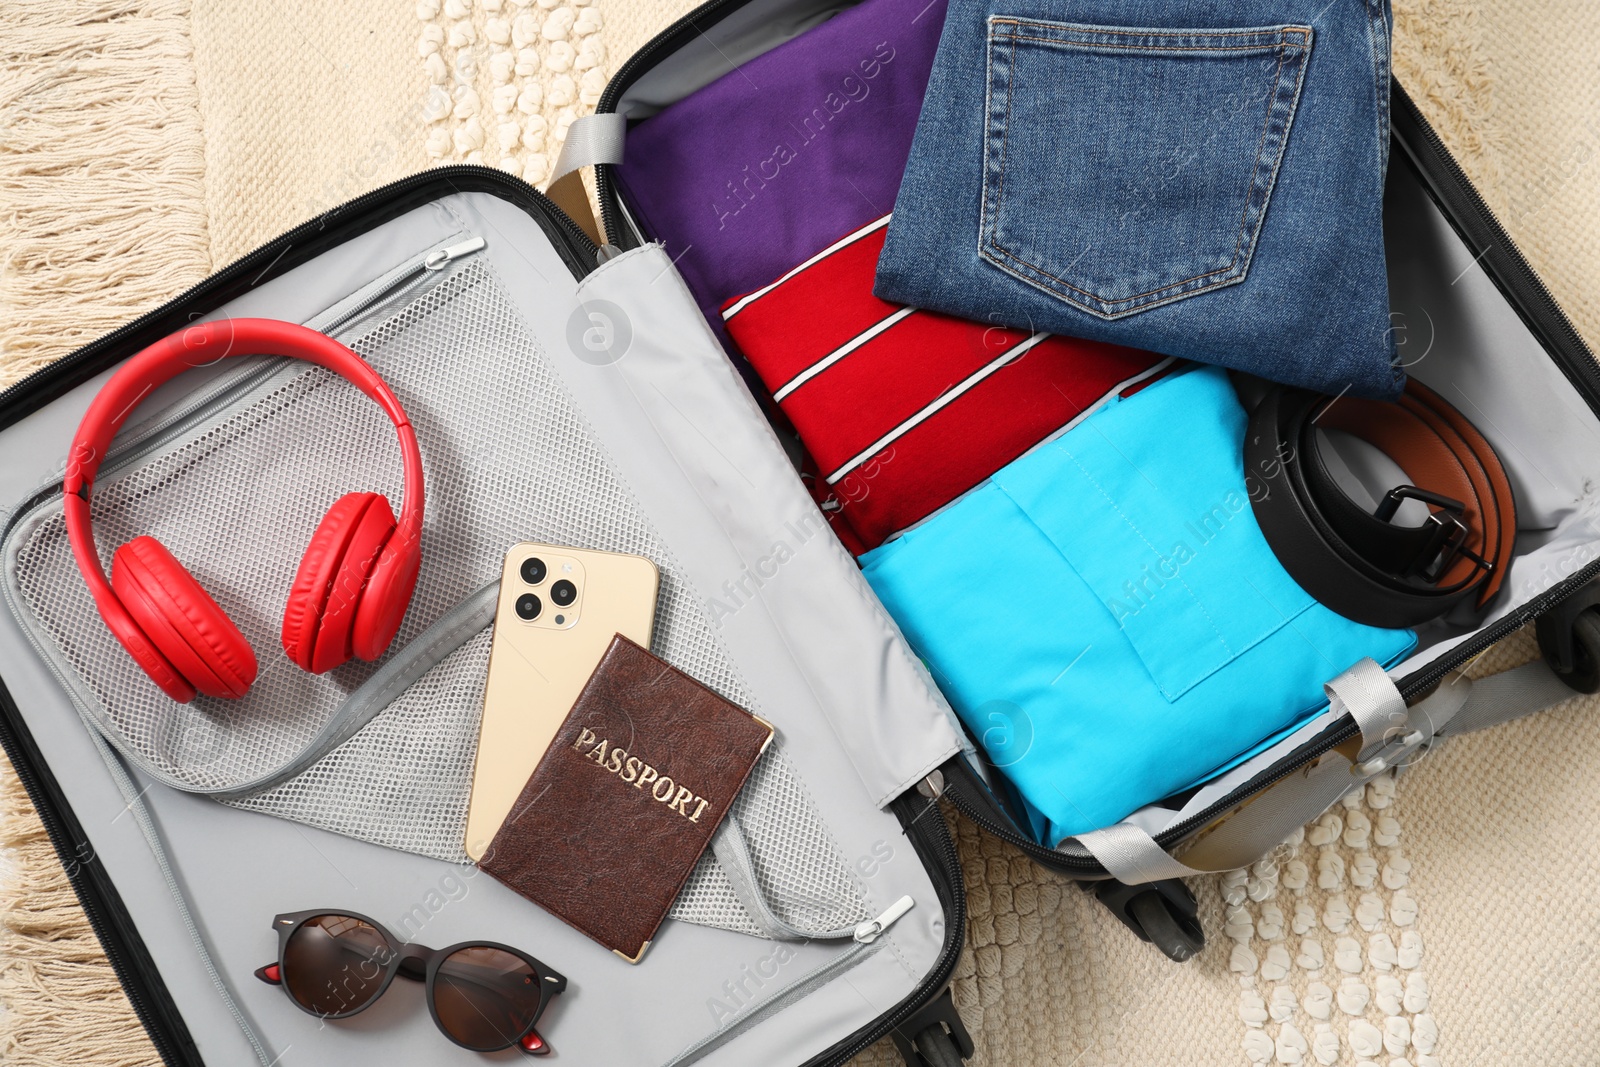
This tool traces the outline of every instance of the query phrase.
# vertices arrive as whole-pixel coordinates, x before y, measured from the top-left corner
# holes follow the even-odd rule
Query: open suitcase
[[[1317,721],[1170,804],[1150,805],[1116,826],[1047,848],[1026,831],[996,772],[981,757],[953,760],[934,780],[934,790],[967,818],[1046,865],[1084,883],[1136,934],[1181,961],[1204,945],[1193,898],[1178,877],[1248,867],[1347,793],[1380,775],[1396,774],[1425,754],[1435,736],[1481,728],[1600,688],[1600,636],[1592,609],[1600,600],[1588,472],[1599,457],[1600,372],[1591,353],[1400,84],[1394,82],[1391,113],[1392,145],[1384,209],[1392,320],[1401,359],[1410,374],[1452,399],[1485,431],[1508,464],[1519,508],[1517,553],[1503,591],[1470,627],[1430,624],[1413,655],[1383,675],[1365,668],[1327,679],[1331,706]],[[623,249],[658,238],[632,208],[615,168],[626,165],[628,129],[728,71],[821,23],[842,5],[803,0],[711,0],[648,42],[618,70],[591,117],[578,120],[557,170],[593,164],[606,239]],[[1461,673],[1481,652],[1534,619],[1544,659],[1475,685]],[[1375,678],[1382,694],[1363,693]]]
[[[136,1008],[168,1063],[470,1062],[474,1054],[447,1044],[404,982],[353,1023],[321,1026],[251,973],[274,958],[273,916],[323,906],[371,915],[404,939],[436,946],[483,938],[523,948],[569,981],[538,1026],[558,1056],[579,1063],[840,1063],[912,1016],[947,983],[964,927],[959,867],[945,821],[915,787],[963,747],[947,709],[792,475],[788,460],[656,247],[597,261],[597,248],[540,194],[495,170],[449,167],[381,189],[298,229],[8,393],[4,437],[10,563],[5,628],[6,743]],[[255,315],[312,323],[351,342],[400,394],[423,446],[429,493],[422,579],[390,656],[312,676],[274,655],[242,700],[170,703],[112,642],[64,548],[60,483],[65,444],[109,367],[193,319]],[[655,651],[776,726],[778,735],[734,806],[736,848],[704,857],[643,963],[633,967],[465,863],[461,842],[496,588],[506,547],[524,538],[644,554],[662,570]],[[184,558],[259,650],[275,648],[285,583],[326,505],[356,481],[394,496],[399,476],[389,421],[354,388],[305,363],[255,357],[216,362],[150,399],[110,451],[93,501],[102,544],[140,527]],[[762,595],[714,627],[701,592],[755,574]],[[585,345],[594,315],[610,315],[611,348]]]
[[[442,168],[372,192],[277,239],[165,305],[0,394],[3,712],[0,734],[127,992],[166,1062],[466,1062],[402,987],[354,1022],[320,1026],[250,974],[273,955],[272,915],[312,907],[357,909],[431,946],[484,937],[524,947],[562,971],[571,983],[539,1025],[559,1055],[577,1063],[840,1064],[890,1032],[910,1065],[949,1065],[971,1050],[946,990],[965,928],[960,866],[934,797],[1098,893],[1134,930],[1180,959],[1203,940],[1180,874],[1246,865],[1354,786],[1402,767],[1442,733],[1485,725],[1571,694],[1543,663],[1473,686],[1455,672],[1482,649],[1537,616],[1549,660],[1579,688],[1599,685],[1600,641],[1588,616],[1600,534],[1589,520],[1590,469],[1600,451],[1600,377],[1587,350],[1401,92],[1388,209],[1393,303],[1425,320],[1433,356],[1415,372],[1469,398],[1512,470],[1524,519],[1510,590],[1473,628],[1435,634],[1389,678],[1358,665],[1332,682],[1334,704],[1319,720],[1184,799],[1051,851],[1023,835],[959,723],[803,490],[790,459],[661,250],[633,227],[608,175],[627,116],[682,95],[833,11],[805,0],[714,0],[659,36],[620,70],[588,128],[608,239],[604,248],[524,183],[485,168]],[[200,319],[286,318],[342,338],[376,366],[403,397],[421,438],[431,488],[423,581],[388,657],[310,677],[275,659],[244,702],[171,705],[125,660],[92,610],[61,533],[66,444],[111,368],[154,340]],[[664,572],[656,652],[775,724],[781,739],[738,803],[736,836],[702,860],[650,955],[632,968],[463,862],[459,846],[494,595],[504,547],[524,538],[644,553]],[[191,372],[148,400],[107,461],[94,502],[103,545],[152,532],[194,570],[260,650],[274,647],[283,589],[322,509],[348,488],[394,490],[400,478],[385,420],[326,373],[271,359],[240,359]],[[745,592],[731,616],[706,607],[726,582]]]

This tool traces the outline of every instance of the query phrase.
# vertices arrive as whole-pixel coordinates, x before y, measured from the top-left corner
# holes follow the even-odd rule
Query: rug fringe
[[[188,0],[6,0],[0,53],[0,388],[155,306],[210,270],[203,134],[191,55]],[[159,1062],[89,926],[55,852],[15,775],[0,761],[0,841],[11,869],[0,885],[0,1060],[10,1067],[54,1067],[61,1064],[148,1067]]]
[[[1507,157],[1504,128],[1493,120],[1493,74],[1487,50],[1483,46],[1484,23],[1474,0],[1413,0],[1395,6],[1393,59],[1395,75],[1484,195],[1492,197],[1504,190],[1505,179],[1501,161]]]
[[[205,203],[204,144],[192,61],[187,0],[133,3],[6,0],[6,28],[0,35],[0,200],[6,207],[0,215],[0,388],[158,304],[211,269]]]
[[[25,792],[9,765],[0,759],[0,844],[9,868],[0,900],[0,1005],[0,1061],[11,1067],[56,1067],[63,1063],[129,1067],[148,1067],[159,1062],[85,918],[57,856]]]

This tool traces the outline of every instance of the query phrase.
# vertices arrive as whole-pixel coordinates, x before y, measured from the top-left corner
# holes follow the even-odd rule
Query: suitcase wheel
[[[1196,916],[1178,914],[1158,891],[1152,890],[1132,898],[1128,905],[1129,914],[1139,922],[1147,939],[1170,959],[1176,962],[1185,961],[1200,951],[1204,944],[1203,932]]]
[[[1172,961],[1183,962],[1203,949],[1205,941],[1203,929],[1198,919],[1198,905],[1194,896],[1180,880],[1170,879],[1130,886],[1113,879],[1085,884],[1103,904],[1138,937],[1153,944]]]
[[[1557,604],[1536,620],[1536,633],[1541,651],[1553,671],[1567,686],[1580,693],[1600,693],[1600,585],[1591,585]]]
[[[915,1013],[892,1032],[893,1042],[908,1067],[963,1067],[966,1059],[974,1055],[975,1046],[954,1005],[952,994],[948,988],[943,993]]]

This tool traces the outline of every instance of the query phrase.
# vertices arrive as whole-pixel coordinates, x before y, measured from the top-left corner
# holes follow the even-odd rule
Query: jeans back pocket
[[[1246,275],[1289,135],[1313,38],[1310,26],[1215,30],[1172,30],[1098,27],[994,15],[988,22],[988,88],[979,251],[986,261],[1100,319],[1114,319],[1241,281]]]

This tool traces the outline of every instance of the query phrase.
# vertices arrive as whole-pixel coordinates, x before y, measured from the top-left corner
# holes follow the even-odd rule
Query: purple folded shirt
[[[842,237],[892,210],[911,144],[945,14],[946,0],[865,0],[811,30],[759,56],[632,128],[627,137],[625,160],[614,172],[626,201],[648,233],[662,241],[716,332],[723,337],[719,308],[726,299],[765,285]]]

